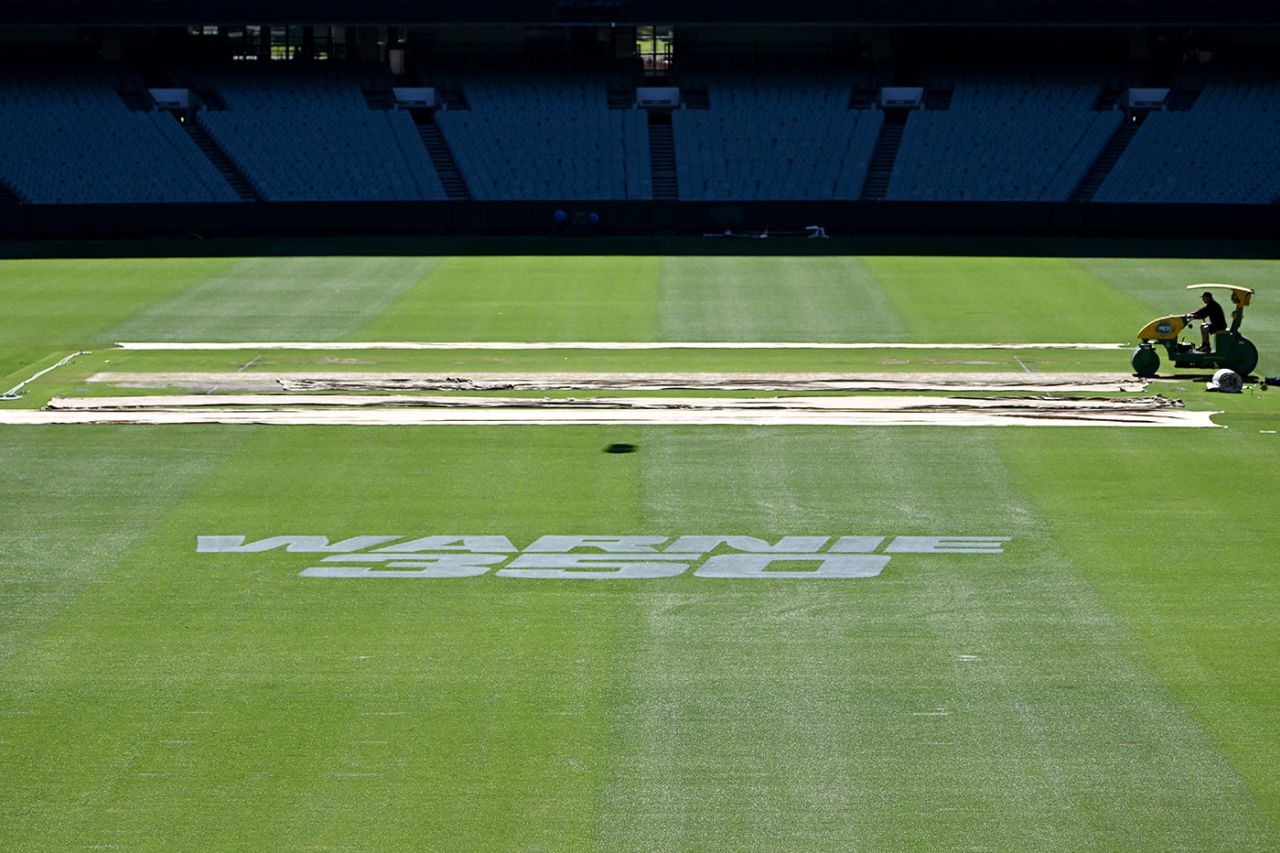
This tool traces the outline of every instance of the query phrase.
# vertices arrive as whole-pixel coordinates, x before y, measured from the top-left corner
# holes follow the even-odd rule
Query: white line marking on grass
[[[262,356],[260,353],[235,371],[235,374],[241,374],[261,360]],[[217,390],[217,386],[213,385],[206,389],[205,394],[212,394]]]
[[[55,364],[38,372],[31,377],[21,382],[0,396],[0,400],[10,400],[19,399],[23,388],[43,376],[59,367],[65,365],[78,356],[91,354],[90,351],[78,351],[62,359]]]
[[[949,716],[950,712],[944,709],[936,709],[931,711],[913,712],[911,716],[920,717],[942,717]]]
[[[334,772],[329,775],[336,778],[370,778],[379,776],[382,774],[370,772]]]
[[[1092,343],[916,343],[894,342],[696,342],[689,341],[669,342],[464,342],[294,342],[118,342],[115,347],[128,350],[173,351],[185,350],[204,351],[273,349],[278,350],[356,351],[361,350],[644,350],[715,349],[736,350],[761,349],[798,349],[867,350],[890,349],[927,350],[1112,350],[1124,348],[1126,344]]]
[[[1025,372],[1030,373],[1033,371],[1014,353],[1013,357],[1016,362],[1020,365]]]

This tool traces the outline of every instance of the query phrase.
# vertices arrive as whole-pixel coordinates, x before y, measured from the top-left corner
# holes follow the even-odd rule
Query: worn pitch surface
[[[0,847],[7,849],[1260,849],[1280,848],[1280,682],[1274,513],[1280,393],[1216,399],[1184,377],[1161,387],[1227,429],[634,426],[478,427],[0,426]],[[51,397],[101,395],[85,378],[100,370],[289,370],[298,364],[270,353],[150,354],[146,363],[102,350],[114,340],[859,340],[1122,341],[1153,316],[1180,310],[1184,283],[1221,279],[1260,289],[1245,325],[1275,374],[1280,315],[1265,296],[1280,264],[1264,261],[865,257],[437,257],[3,261],[0,276],[0,386],[8,388],[77,349],[95,352],[50,373],[4,409],[36,409]],[[283,551],[196,553],[197,536],[505,536],[520,550],[546,535],[685,537],[885,537],[874,577],[699,576],[700,557],[681,574],[632,580],[544,579],[489,571],[469,577],[300,577],[332,555]],[[663,355],[662,370],[951,370],[976,356],[895,351],[859,356],[797,356]],[[423,354],[420,371],[635,370],[638,362],[552,351],[543,355]],[[1123,352],[980,355],[985,370],[1115,370]],[[909,553],[890,544],[904,536],[1005,537],[998,553]],[[782,561],[774,571],[812,570],[813,563]]]
[[[210,391],[248,390],[329,391],[428,390],[490,391],[612,390],[618,393],[645,390],[868,391],[956,391],[1115,392],[1144,390],[1150,382],[1125,373],[933,373],[892,373],[874,374],[802,373],[768,374],[736,372],[730,373],[639,374],[635,373],[515,373],[454,375],[411,373],[278,372],[263,369],[220,373],[193,373],[142,371],[93,373],[85,381],[125,388],[181,388]]]

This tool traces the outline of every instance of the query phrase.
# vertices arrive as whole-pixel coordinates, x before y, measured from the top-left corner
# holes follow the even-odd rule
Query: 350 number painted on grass
[[[345,578],[465,578],[493,573],[504,578],[607,580],[675,577],[695,568],[693,576],[716,578],[864,578],[878,576],[894,554],[1001,554],[1009,536],[784,536],[773,542],[754,537],[713,535],[657,536],[542,536],[523,548],[517,548],[507,536],[357,536],[330,543],[329,537],[313,535],[279,535],[248,542],[244,535],[197,536],[197,553],[259,553],[276,550],[297,553],[326,554],[319,565],[302,569],[302,577]]]

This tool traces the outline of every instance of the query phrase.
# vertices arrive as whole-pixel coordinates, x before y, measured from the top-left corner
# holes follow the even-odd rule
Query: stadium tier
[[[610,110],[605,79],[578,75],[497,73],[466,76],[464,84],[468,109],[444,109],[435,118],[458,163],[473,198],[481,200],[546,199],[651,199],[652,187],[646,113],[635,109]]]
[[[910,113],[886,197],[899,200],[1064,201],[1069,199],[1124,118],[1117,110],[1099,111],[1092,108],[1102,89],[1102,76],[1089,79],[1045,75],[987,74],[931,78],[928,87],[953,91],[947,110],[916,110]]]
[[[85,72],[27,72],[0,74],[0,177],[24,202],[49,204],[123,202],[187,202],[238,201],[238,196],[171,115],[131,110],[122,100],[110,76]]]
[[[1188,109],[1150,113],[1094,198],[1098,201],[1131,201],[1187,203],[1271,203],[1280,197],[1280,169],[1277,165],[1277,141],[1280,137],[1280,80],[1274,76],[1239,73],[1184,81],[1191,91],[1204,87]]]
[[[421,71],[423,100],[396,102],[391,70],[368,63],[254,63],[155,72],[191,100],[158,110],[143,86],[118,72],[24,70],[0,75],[0,204],[273,201],[831,201],[1118,202],[1271,204],[1280,199],[1280,170],[1273,143],[1280,131],[1280,78],[1211,67],[1179,75],[1172,95],[1136,105],[1126,100],[1130,82],[1106,71],[938,71],[895,74],[919,99],[896,100],[885,93],[889,71],[796,69],[672,73],[664,101],[639,103],[638,79],[617,71]]]
[[[722,75],[694,81],[707,90],[708,110],[677,110],[672,117],[677,159],[679,198],[689,200],[745,199],[859,199],[885,115],[878,109],[850,110],[851,80],[841,75],[772,74],[768,75]]]
[[[369,200],[443,200],[446,195],[408,112],[370,108],[364,97],[359,74],[342,69],[304,70],[270,68],[227,71],[209,75],[187,75],[194,87],[214,91],[227,109],[200,110],[197,121],[263,198],[270,201]]]

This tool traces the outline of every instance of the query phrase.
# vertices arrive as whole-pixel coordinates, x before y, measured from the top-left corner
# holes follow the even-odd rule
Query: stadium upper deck
[[[1082,199],[1087,179],[1094,182],[1093,203],[1144,202],[1270,204],[1280,199],[1280,162],[1272,143],[1280,126],[1280,73],[1205,70],[1175,87],[1125,87],[1106,73],[989,70],[922,76],[918,86],[875,87],[874,76],[827,71],[671,75],[666,87],[625,86],[601,72],[517,74],[485,71],[423,72],[423,85],[401,88],[390,74],[337,63],[241,63],[224,69],[165,70],[166,87],[122,92],[130,77],[94,71],[0,73],[0,179],[22,203],[233,202],[245,199],[232,189],[241,180],[263,201],[446,200],[445,178],[455,169],[465,195],[476,200],[863,200],[1063,202]]]
[[[1211,4],[1215,15],[1242,16],[1250,25],[1173,26],[1124,24],[1127,15],[1171,22],[1191,5],[1124,0],[1122,14],[1103,16],[1100,4],[1031,0],[970,4],[896,2],[771,4],[696,2],[681,6],[687,24],[633,24],[676,9],[660,2],[557,2],[514,5],[500,2],[468,5],[465,17],[490,16],[484,25],[405,20],[436,14],[430,1],[365,24],[391,8],[378,4],[265,4],[252,14],[230,4],[93,3],[100,26],[75,23],[90,10],[75,0],[0,0],[0,206],[167,203],[246,208],[242,202],[402,202],[418,204],[583,203],[771,204],[1008,202],[1103,207],[1127,204],[1275,206],[1280,200],[1280,161],[1270,144],[1280,123],[1280,28],[1276,5],[1244,1]],[[933,26],[954,13],[959,4],[1001,26]],[[674,207],[629,214],[632,222],[672,223]],[[925,15],[907,28],[889,13]],[[1085,21],[1079,28],[1013,24],[1055,22]],[[686,226],[704,230],[709,218],[697,213]],[[810,218],[794,206],[783,219]],[[161,23],[127,23],[148,14]]]
[[[481,0],[465,4],[446,0],[366,0],[357,3],[350,0],[146,0],[0,0],[0,22],[15,24],[177,25],[195,23],[309,23],[402,25],[420,23],[538,23],[590,21],[623,24],[678,23],[848,23],[866,25],[982,24],[987,25],[1085,24],[1099,26],[1200,25],[1280,23],[1280,9],[1271,0],[990,0],[983,2],[938,3],[933,0],[617,0]]]

